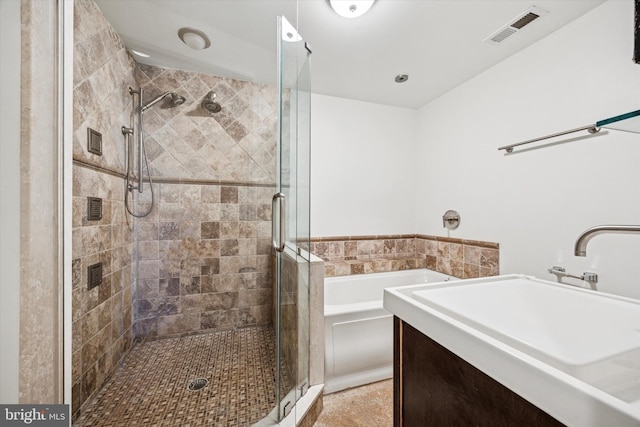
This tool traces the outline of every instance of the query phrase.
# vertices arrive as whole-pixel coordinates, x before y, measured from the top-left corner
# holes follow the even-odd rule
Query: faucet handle
[[[442,218],[443,222],[443,228],[447,228],[451,230],[455,229],[459,226],[460,222],[460,215],[457,211],[453,210],[447,210]]]
[[[547,271],[552,274],[559,273],[565,273],[566,271],[567,270],[563,267],[559,266],[553,266],[552,268]]]

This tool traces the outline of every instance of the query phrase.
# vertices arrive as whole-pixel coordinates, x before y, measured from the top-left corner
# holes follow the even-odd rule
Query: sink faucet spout
[[[578,238],[575,243],[574,252],[575,256],[586,257],[586,248],[589,241],[594,237],[601,234],[640,234],[640,225],[599,225],[585,230]]]

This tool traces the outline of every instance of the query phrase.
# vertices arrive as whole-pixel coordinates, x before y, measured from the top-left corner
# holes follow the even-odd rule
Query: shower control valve
[[[443,227],[452,230],[458,228],[460,221],[460,215],[457,211],[453,210],[447,210],[443,216]]]

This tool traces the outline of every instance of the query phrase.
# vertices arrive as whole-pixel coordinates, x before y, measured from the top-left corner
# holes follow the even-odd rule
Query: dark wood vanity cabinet
[[[465,361],[394,315],[394,427],[453,426],[489,426],[493,427],[506,426],[563,426],[560,422]]]

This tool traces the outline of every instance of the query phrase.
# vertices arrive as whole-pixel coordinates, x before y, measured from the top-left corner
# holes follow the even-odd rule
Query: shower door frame
[[[52,323],[53,335],[36,336],[41,330],[20,330],[21,338],[18,350],[19,356],[31,360],[37,360],[23,341],[31,343],[36,339],[44,354],[50,352],[54,359],[43,364],[52,371],[44,373],[45,381],[38,386],[52,389],[47,403],[72,405],[72,258],[73,154],[73,90],[74,0],[54,0],[49,13],[44,14],[38,28],[53,34],[52,43],[55,47],[51,55],[54,69],[42,69],[37,72],[42,75],[51,75],[51,92],[54,98],[51,107],[38,108],[30,113],[53,123],[51,135],[52,149],[39,154],[38,160],[52,166],[55,174],[54,182],[48,184],[53,193],[42,194],[45,200],[53,203],[54,224],[51,240],[43,240],[52,245],[50,258],[37,261],[42,264],[51,263],[56,266],[56,271],[40,272],[40,289],[52,297],[45,308],[34,314],[33,306],[21,301],[18,308],[21,313],[28,311],[33,319]],[[19,293],[24,293],[33,288],[34,277],[24,277],[21,273]],[[29,258],[20,247],[20,267],[22,271],[31,269],[35,260]],[[41,242],[36,230],[22,230],[21,243],[25,241]],[[30,363],[18,367],[19,381],[32,379],[35,372],[28,371]],[[28,403],[38,398],[30,395],[23,395],[22,386],[18,383],[19,394],[17,403]],[[27,221],[39,221],[41,212],[36,212]],[[21,135],[20,145],[31,144],[31,140]],[[29,171],[21,164],[21,176]],[[22,329],[30,327],[21,324],[15,326]],[[23,47],[20,55],[26,55]]]
[[[73,56],[74,2],[66,0],[57,0],[59,13],[58,34],[58,42],[61,50],[58,54],[60,58],[58,64],[58,83],[61,87],[58,93],[59,122],[60,126],[58,137],[60,141],[61,152],[58,158],[60,159],[62,194],[60,201],[62,214],[59,222],[62,236],[60,244],[62,255],[62,295],[59,305],[62,311],[61,321],[63,342],[60,358],[63,362],[62,371],[60,377],[63,388],[63,402],[71,408],[72,404],[72,350],[73,332],[72,299],[73,291],[71,262],[72,258],[73,200]]]
[[[276,364],[277,381],[276,394],[278,422],[291,412],[295,418],[295,404],[309,387],[309,343],[310,223],[310,76],[309,62],[311,53],[309,45],[300,37],[292,25],[287,25],[287,32],[283,31],[284,23],[289,23],[284,16],[279,16],[277,25],[278,43],[278,98],[279,114],[278,119],[277,172],[276,193],[273,199],[273,244],[276,256],[275,280],[276,294],[275,324],[277,345]],[[284,391],[282,369],[286,362],[293,363],[293,388]],[[283,333],[284,329],[293,330],[295,345],[293,352],[289,349],[289,361],[285,356]],[[295,315],[291,316],[291,304],[295,307]]]
[[[62,282],[60,288],[59,306],[61,311],[59,317],[59,324],[61,328],[62,345],[59,351],[60,358],[58,378],[62,387],[62,402],[69,405],[70,411],[72,406],[72,262],[73,174],[73,73],[74,37],[74,11],[75,5],[73,0],[57,0],[58,18],[58,45],[57,60],[58,64],[57,87],[58,97],[57,101],[58,113],[58,134],[60,151],[58,156],[60,179],[59,212],[61,212],[59,224],[62,239],[60,243],[62,256],[60,278]]]

